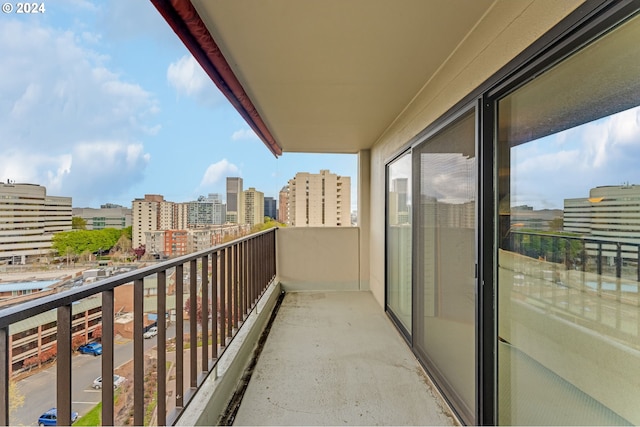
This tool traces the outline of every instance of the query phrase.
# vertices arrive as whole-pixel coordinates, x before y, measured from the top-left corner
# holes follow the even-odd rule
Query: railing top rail
[[[517,230],[510,230],[510,234],[529,235],[534,236],[549,237],[553,238],[574,240],[583,241],[587,243],[619,244],[629,246],[640,246],[640,243],[625,241],[627,240],[613,240],[609,238],[603,237],[591,236],[587,237],[578,235],[572,235],[556,234],[549,232],[540,231],[540,232],[533,231]]]
[[[275,232],[277,228],[272,228],[263,231],[239,238],[229,242],[211,247],[207,249],[139,269],[100,280],[92,284],[50,295],[45,296],[4,308],[0,309],[0,328],[5,328],[17,322],[62,306],[69,305],[76,301],[86,298],[131,282],[151,276],[159,272],[168,270],[175,267],[203,257],[235,245],[243,241],[251,240],[268,233]]]

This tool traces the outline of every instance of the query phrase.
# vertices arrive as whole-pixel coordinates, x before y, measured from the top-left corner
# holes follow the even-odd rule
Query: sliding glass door
[[[640,165],[640,16],[636,15],[579,51],[498,100],[498,215],[499,221],[497,270],[498,358],[498,422],[507,425],[640,425],[640,417]]]
[[[476,143],[476,119],[475,110],[470,110],[444,129],[414,148],[413,153],[415,220],[416,224],[414,302],[415,328],[413,336],[414,350],[452,401],[462,419],[469,424],[475,424],[476,358],[476,276],[476,202],[477,186]]]

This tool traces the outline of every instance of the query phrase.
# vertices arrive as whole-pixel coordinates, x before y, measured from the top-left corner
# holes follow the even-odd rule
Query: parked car
[[[126,381],[125,377],[114,374],[113,379],[113,385],[114,389],[118,388],[120,386]],[[102,387],[102,376],[98,376],[93,382],[92,388],[96,389],[101,389]]]
[[[57,408],[51,408],[51,409],[42,414],[38,419],[38,426],[57,426]],[[73,424],[78,418],[78,413],[74,411],[71,414],[71,420]]]
[[[90,343],[83,345],[78,348],[79,352],[83,354],[93,354],[94,356],[98,356],[102,354],[102,345],[94,342],[95,343]]]
[[[157,327],[154,326],[154,327],[149,328],[143,335],[145,339],[148,339],[153,337],[157,335]]]

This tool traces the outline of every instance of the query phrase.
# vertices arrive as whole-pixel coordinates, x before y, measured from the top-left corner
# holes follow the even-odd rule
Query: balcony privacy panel
[[[475,424],[475,327],[476,202],[477,183],[476,174],[475,135],[476,122],[474,111],[470,111],[447,128],[414,150],[413,167],[416,172],[419,205],[417,209],[417,279],[415,283],[415,316],[414,345],[417,352],[433,373],[437,381],[451,399],[457,411],[467,424]]]
[[[638,287],[640,242],[640,185],[640,114],[638,84],[640,76],[640,17],[636,16],[501,100],[498,105],[498,197],[499,203],[498,306],[498,419],[501,425],[640,425],[640,319]]]

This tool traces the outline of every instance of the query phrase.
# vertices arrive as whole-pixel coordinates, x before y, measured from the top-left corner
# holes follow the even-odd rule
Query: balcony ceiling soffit
[[[238,82],[272,137],[284,151],[350,153],[370,148],[410,103],[419,91],[441,67],[491,6],[493,1],[435,0],[326,0],[315,2],[292,0],[250,0],[235,2],[192,0],[193,5]]]

